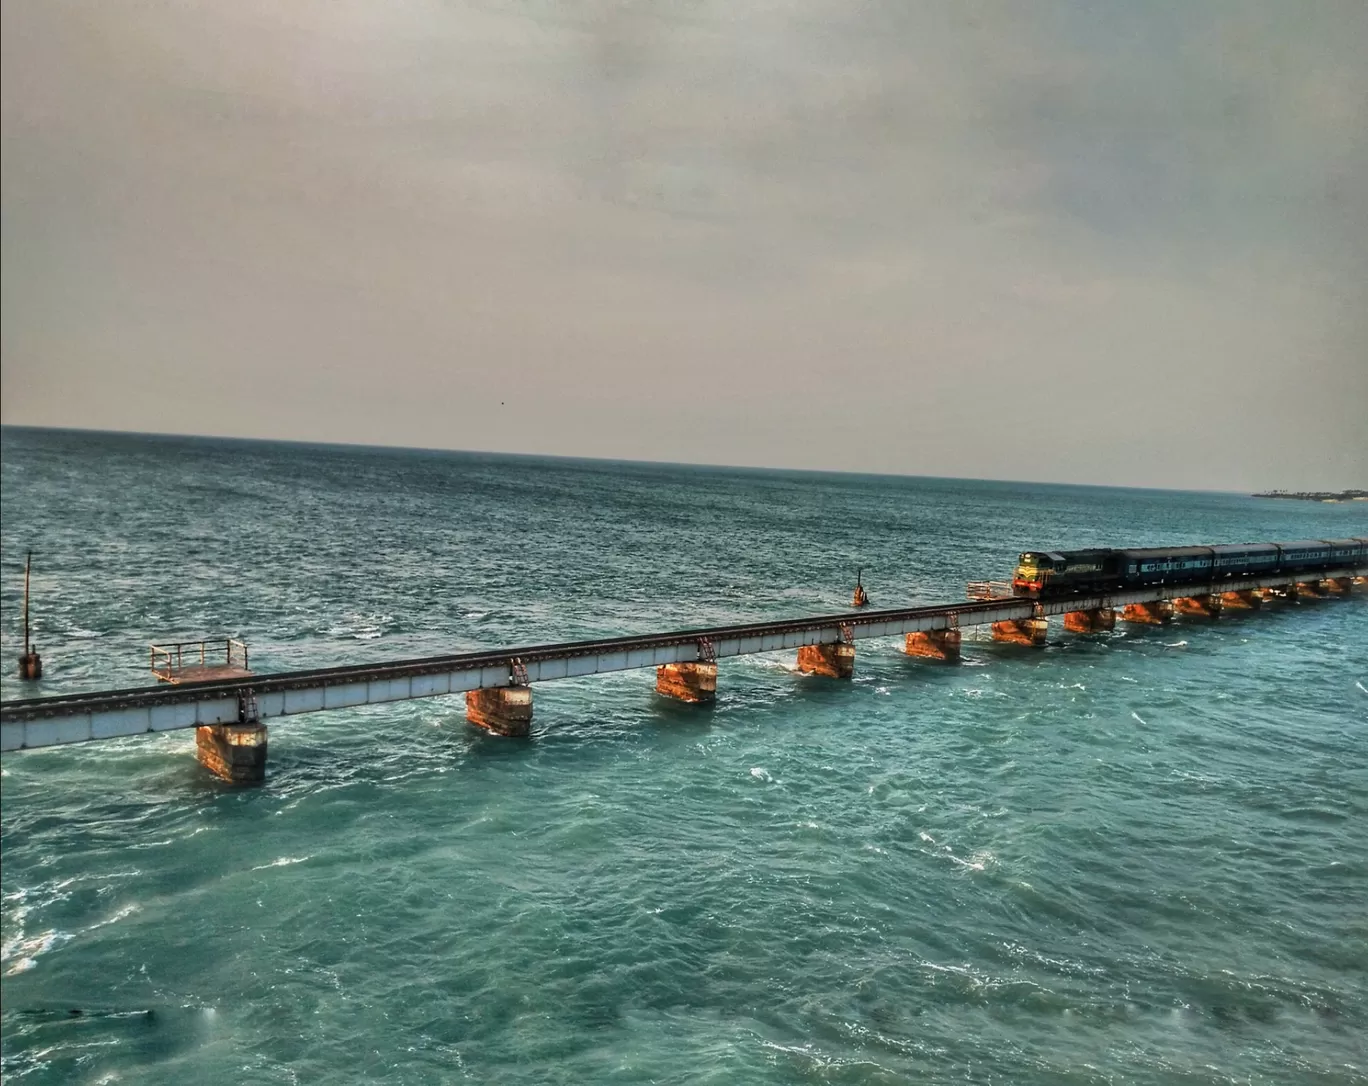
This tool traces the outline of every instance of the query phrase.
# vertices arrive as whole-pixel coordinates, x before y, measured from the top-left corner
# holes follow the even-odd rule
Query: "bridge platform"
[[[196,683],[246,679],[254,674],[248,667],[248,651],[245,643],[236,639],[223,639],[173,643],[165,646],[150,645],[150,671],[159,682],[171,684]]]

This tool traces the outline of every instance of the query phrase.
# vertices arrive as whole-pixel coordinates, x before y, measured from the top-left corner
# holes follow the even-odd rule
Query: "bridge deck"
[[[100,692],[0,702],[0,750],[26,749],[239,721],[240,698],[255,697],[259,719],[460,693],[477,689],[727,657],[857,639],[948,629],[1189,596],[1287,585],[1293,578],[1283,574],[1198,584],[1152,586],[1100,594],[1090,593],[1038,602],[1024,598],[994,599],[896,609],[872,610],[643,635],[501,649],[431,657]],[[1361,575],[1362,568],[1317,571],[1315,579]]]

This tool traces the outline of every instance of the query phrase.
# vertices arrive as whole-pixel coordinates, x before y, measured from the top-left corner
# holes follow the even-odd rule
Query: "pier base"
[[[991,623],[992,639],[996,641],[1014,644],[1037,646],[1043,646],[1046,642],[1048,631],[1048,618],[1030,618],[1018,620],[1010,620]]]
[[[715,702],[718,670],[717,664],[709,662],[685,662],[664,665],[657,668],[656,692],[662,695],[680,701],[699,704]]]
[[[1172,601],[1175,614],[1191,615],[1216,618],[1222,610],[1222,600],[1220,595],[1211,594],[1188,597],[1177,597]]]
[[[1223,608],[1227,610],[1235,610],[1258,609],[1264,602],[1264,598],[1260,591],[1256,590],[1239,590],[1223,592],[1221,598]]]
[[[27,651],[18,658],[18,676],[21,680],[30,681],[36,681],[42,679],[42,663],[40,655],[35,651]]]
[[[1295,584],[1294,590],[1294,594],[1296,598],[1300,599],[1304,598],[1315,599],[1321,598],[1322,594],[1321,589],[1321,581],[1318,579],[1313,581],[1300,581]]]
[[[201,726],[196,729],[197,758],[200,763],[220,778],[231,783],[257,783],[264,780],[267,752],[267,727],[259,723]]]
[[[1140,624],[1161,625],[1170,621],[1174,609],[1171,600],[1157,600],[1144,603],[1129,604],[1124,607],[1122,617],[1125,622]]]
[[[957,629],[944,629],[910,633],[906,634],[905,651],[908,656],[949,661],[958,661],[961,656],[961,631]]]
[[[855,645],[842,643],[801,646],[798,651],[797,665],[800,672],[842,679],[853,678],[855,661]]]
[[[468,691],[466,695],[467,718],[470,723],[497,735],[513,737],[525,737],[529,735],[533,709],[531,686],[517,685]]]
[[[1347,595],[1351,592],[1354,578],[1348,577],[1342,578],[1331,578],[1322,581],[1320,586],[1322,591],[1327,595]]]
[[[1117,614],[1111,607],[1102,609],[1068,612],[1064,616],[1064,626],[1066,631],[1077,633],[1089,633],[1109,631],[1114,629]]]

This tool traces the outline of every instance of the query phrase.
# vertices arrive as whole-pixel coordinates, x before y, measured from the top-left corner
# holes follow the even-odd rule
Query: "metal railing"
[[[150,664],[152,673],[160,680],[171,681],[185,673],[187,668],[238,668],[249,671],[247,645],[241,640],[226,638],[221,640],[206,640],[150,646]]]
[[[966,590],[966,597],[971,600],[991,600],[1012,598],[1014,594],[1012,582],[1002,581],[972,581],[967,583]]]

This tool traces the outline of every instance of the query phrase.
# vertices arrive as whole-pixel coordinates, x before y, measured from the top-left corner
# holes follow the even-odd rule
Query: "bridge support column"
[[[1177,597],[1172,601],[1174,612],[1179,614],[1209,617],[1218,617],[1222,608],[1222,600],[1220,595],[1210,594],[1188,597]]]
[[[201,726],[196,729],[197,758],[200,763],[221,779],[235,784],[256,783],[264,781],[267,752],[267,727],[259,722],[239,724]]]
[[[1067,612],[1064,616],[1064,626],[1067,631],[1077,633],[1090,633],[1114,630],[1116,618],[1116,611],[1110,607],[1101,609]]]
[[[661,695],[685,702],[703,704],[715,702],[718,670],[716,662],[684,662],[660,666],[657,670],[656,691]]]
[[[1264,598],[1260,590],[1254,589],[1225,591],[1221,595],[1222,606],[1227,610],[1257,609],[1263,605]]]
[[[958,661],[961,656],[961,633],[959,629],[944,629],[910,633],[906,634],[905,651],[909,656],[950,661]]]
[[[797,665],[800,672],[842,679],[853,678],[855,661],[855,645],[845,643],[835,643],[801,646],[798,651]]]
[[[1349,577],[1325,579],[1321,583],[1321,590],[1328,595],[1347,595],[1351,592],[1354,578]]]
[[[1321,598],[1321,583],[1319,579],[1308,581],[1299,581],[1295,583],[1293,593],[1297,599],[1307,598],[1314,599]]]
[[[1172,601],[1167,600],[1158,600],[1142,603],[1129,604],[1124,607],[1122,617],[1124,621],[1131,623],[1157,625],[1166,623],[1170,620],[1174,610]]]
[[[525,737],[529,735],[533,711],[532,692],[531,687],[526,685],[514,685],[468,691],[466,695],[467,718],[470,723],[497,735],[513,737]]]
[[[992,639],[996,641],[1014,644],[1037,646],[1043,646],[1046,642],[1048,631],[1048,618],[1041,617],[1017,620],[1010,620],[991,623]]]

